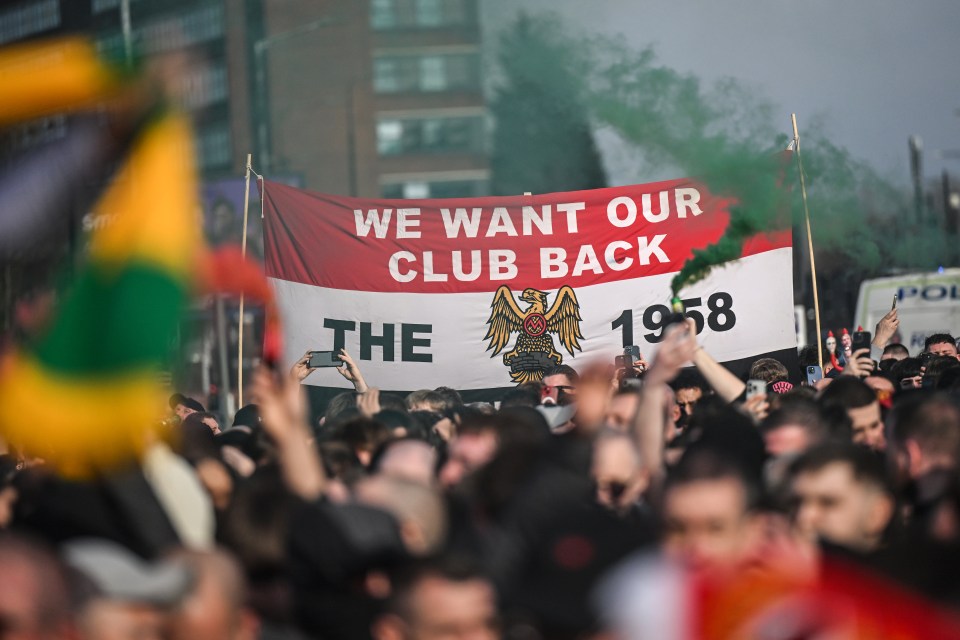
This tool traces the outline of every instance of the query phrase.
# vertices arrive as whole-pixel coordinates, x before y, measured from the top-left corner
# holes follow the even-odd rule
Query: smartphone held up
[[[343,364],[339,353],[334,351],[309,351],[310,358],[308,362],[308,367],[312,369],[317,368],[339,367]]]

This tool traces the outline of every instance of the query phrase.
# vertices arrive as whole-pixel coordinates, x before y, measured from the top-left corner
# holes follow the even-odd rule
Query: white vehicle
[[[960,331],[960,268],[951,268],[936,272],[907,274],[863,281],[860,287],[853,326],[861,325],[865,330],[873,332],[879,319],[889,312],[896,296],[900,326],[894,340],[903,343],[913,356],[921,352],[926,337],[936,333],[948,333],[956,337]]]

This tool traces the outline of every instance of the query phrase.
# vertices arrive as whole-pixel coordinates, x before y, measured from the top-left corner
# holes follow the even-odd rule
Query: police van
[[[866,280],[861,283],[853,325],[863,326],[865,330],[874,331],[877,323],[891,309],[895,297],[900,321],[898,332],[893,341],[903,343],[914,356],[923,349],[925,337],[937,333],[948,333],[955,336],[960,332],[960,267],[925,273],[917,273]]]

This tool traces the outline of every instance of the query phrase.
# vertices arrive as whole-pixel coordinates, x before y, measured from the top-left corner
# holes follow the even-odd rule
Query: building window
[[[197,142],[198,166],[205,170],[222,167],[229,165],[232,153],[232,147],[228,123],[216,123],[198,129]]]
[[[206,65],[192,70],[186,74],[181,79],[185,86],[183,107],[191,110],[198,109],[226,100],[228,93],[227,71],[225,62],[221,61],[211,65]]]
[[[480,59],[478,53],[434,55],[380,56],[374,59],[373,83],[375,92],[383,93],[423,92],[480,90]]]
[[[477,20],[475,0],[371,0],[370,19],[371,27],[376,30],[411,29],[430,29],[448,27],[458,27],[475,24]]]
[[[420,58],[419,63],[419,77],[420,89],[425,92],[436,91],[442,91],[447,88],[446,71],[446,67],[444,58],[439,56],[430,56]]]
[[[396,59],[386,58],[382,58],[374,60],[374,68],[373,81],[375,93],[392,93],[401,91],[400,65]]]
[[[417,26],[426,27],[436,27],[443,26],[444,23],[443,0],[416,0],[415,4],[416,14],[416,22]]]
[[[113,9],[119,9],[122,0],[92,0],[91,9],[93,14],[101,13]],[[140,0],[131,0],[131,5],[133,2],[137,2]]]
[[[401,122],[397,120],[385,120],[377,123],[377,146],[379,155],[383,156],[400,154],[402,151],[402,145],[403,127]]]
[[[378,30],[385,30],[397,27],[397,11],[396,0],[372,0],[371,5],[371,28]]]
[[[392,199],[458,198],[479,197],[489,194],[489,185],[487,180],[452,180],[450,181],[413,181],[383,184],[381,188],[382,197]]]
[[[0,44],[20,40],[32,35],[58,27],[61,21],[59,0],[39,0],[34,2],[24,3],[16,7],[0,13]]]
[[[119,7],[120,0],[92,0],[92,13],[95,14]]]
[[[483,153],[485,131],[483,118],[479,116],[473,117],[460,117],[389,119],[380,120],[377,125],[377,143],[378,153],[382,156],[388,156],[410,154]]]
[[[135,29],[135,39],[143,42],[147,51],[154,52],[183,48],[220,38],[224,33],[224,14],[222,5],[218,4],[199,8],[180,15],[170,16],[148,25],[142,29]]]

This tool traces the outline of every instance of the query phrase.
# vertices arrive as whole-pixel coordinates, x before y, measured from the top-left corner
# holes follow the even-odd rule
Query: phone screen
[[[310,354],[310,359],[308,364],[309,368],[338,367],[342,364],[342,362],[338,353],[331,351],[312,351]]]

